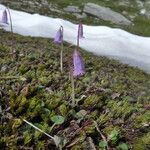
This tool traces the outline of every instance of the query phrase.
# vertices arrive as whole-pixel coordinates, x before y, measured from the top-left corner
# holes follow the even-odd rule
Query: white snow
[[[98,55],[105,56],[119,60],[124,63],[126,63],[133,66],[136,66],[148,72],[150,72],[150,37],[145,37],[139,36],[132,34],[120,29],[112,28],[104,26],[91,26],[83,25],[84,32],[84,36],[85,38],[80,40],[80,47],[87,51],[92,52]],[[77,25],[65,20],[57,18],[53,18],[44,16],[37,14],[31,14],[20,11],[12,10],[13,9],[10,10],[11,14],[13,23],[13,32],[16,33],[26,36],[43,37],[49,38],[53,38],[56,32],[59,28],[61,26],[65,27],[64,28],[64,40],[72,44],[76,44],[76,40],[77,32],[78,25]],[[6,30],[6,31],[10,31],[10,25],[3,25],[2,28]],[[0,5],[0,16],[5,7],[4,5]]]

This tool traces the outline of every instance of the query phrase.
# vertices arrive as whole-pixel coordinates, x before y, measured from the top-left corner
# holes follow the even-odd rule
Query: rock
[[[130,20],[133,21],[134,21],[134,19],[138,16],[136,15],[129,15]]]
[[[144,3],[140,0],[136,0],[137,5],[139,8],[143,8],[144,7]]]
[[[110,21],[116,24],[125,25],[130,25],[132,22],[126,18],[122,15],[114,11],[107,7],[103,7],[93,3],[88,3],[84,6],[84,10],[83,11],[88,14],[98,17],[98,18],[106,21]]]
[[[54,93],[53,92],[52,88],[51,87],[47,87],[46,89],[45,87],[46,92],[48,92],[50,94]]]
[[[82,19],[87,17],[87,15],[85,13],[81,14],[77,13],[73,13],[74,17],[75,15],[77,19]]]
[[[145,14],[145,16],[148,18],[146,19],[150,19],[150,11],[147,11]]]
[[[122,11],[123,16],[124,15],[128,15],[128,12],[126,11]]]
[[[80,11],[79,7],[75,6],[67,6],[67,7],[63,9],[67,12],[77,13],[81,13],[81,9]]]
[[[129,0],[120,0],[118,3],[118,5],[123,6],[129,6],[130,4]]]
[[[46,6],[49,5],[47,0],[41,0],[41,4]]]
[[[150,1],[149,0],[145,0],[144,4],[144,8],[145,7],[147,11],[150,11]]]
[[[64,12],[55,8],[49,7],[50,11],[55,12],[60,14],[64,14]]]

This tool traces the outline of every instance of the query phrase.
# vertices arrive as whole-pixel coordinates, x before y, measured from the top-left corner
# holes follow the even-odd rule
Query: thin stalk
[[[37,80],[37,70],[38,69],[34,68],[35,79]]]
[[[72,105],[74,108],[75,104],[75,89],[74,80],[73,73],[71,73],[71,80],[72,92]]]
[[[8,7],[6,7],[8,11],[9,15],[10,23],[11,32],[12,40],[11,46],[12,44],[12,54],[13,52],[13,28],[12,19],[10,11]]]
[[[51,132],[52,131],[56,124],[55,123],[51,126],[50,131]]]
[[[101,136],[104,142],[105,140],[106,143],[108,143],[107,139],[102,133],[100,130],[96,121],[93,121],[97,130]],[[107,150],[109,150],[109,148],[108,144],[107,144],[106,149]]]
[[[41,132],[47,136],[55,141],[54,137],[45,132],[31,123],[24,119],[22,120],[27,123],[27,124],[31,126],[35,129]]]
[[[78,27],[77,40],[77,49],[79,46],[79,38],[80,26]]]
[[[60,59],[60,67],[62,73],[63,71],[63,43],[62,41],[61,46]]]
[[[71,75],[70,70],[68,74],[68,79],[71,80]]]
[[[60,59],[60,68],[61,72],[63,72],[63,39],[62,41],[61,46]],[[61,26],[61,32],[62,40],[63,38],[63,26]]]
[[[69,57],[69,55],[67,55],[67,61],[69,69],[68,74],[68,78],[70,82],[71,78],[71,74],[72,72],[71,69],[72,71],[71,60],[72,58]]]
[[[58,136],[54,136],[54,137],[50,135],[44,131],[37,127],[31,123],[24,119],[23,120],[24,122],[31,126],[35,129],[44,134],[53,140],[57,148],[58,146],[59,150],[62,150],[62,148],[60,144],[59,137]]]
[[[11,32],[13,35],[13,30],[12,19],[10,11],[8,7],[6,7],[8,11],[9,15],[10,22]]]
[[[0,77],[0,80],[15,80],[13,79],[24,81],[27,79],[21,76],[17,77],[18,76],[5,76],[3,77],[4,76]]]

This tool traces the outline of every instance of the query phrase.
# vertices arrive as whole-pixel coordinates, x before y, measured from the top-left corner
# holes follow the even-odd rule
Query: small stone
[[[45,6],[49,5],[47,0],[41,0],[42,5],[46,5]]]
[[[87,114],[87,111],[85,110],[80,110],[76,115],[78,119],[84,118]]]
[[[1,71],[5,72],[8,68],[7,64],[6,66],[5,64],[3,67],[2,65]]]
[[[54,93],[53,92],[51,87],[46,87],[45,89],[48,93],[52,94],[50,93]]]
[[[113,93],[111,96],[112,99],[115,99],[120,97],[120,93]]]
[[[67,7],[63,9],[67,12],[77,13],[81,13],[81,9],[80,11],[79,7],[75,6],[67,6]]]
[[[122,14],[124,15],[128,15],[128,12],[127,11],[123,11]]]
[[[81,14],[77,13],[73,13],[74,17],[75,15],[77,19],[82,19],[87,17],[87,15],[85,13]]]
[[[146,13],[146,9],[141,9],[140,12],[141,15],[144,15]]]

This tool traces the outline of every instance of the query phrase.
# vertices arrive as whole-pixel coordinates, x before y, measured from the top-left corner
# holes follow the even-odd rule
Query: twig
[[[13,76],[7,76],[5,77],[0,77],[0,80],[13,80],[13,79],[25,81],[26,79],[26,78],[19,76],[21,77]]]
[[[75,104],[75,92],[74,79],[72,72],[71,75],[71,80],[72,92],[72,105],[74,108]]]
[[[60,67],[62,73],[63,71],[63,43],[61,43],[61,47],[60,58]]]
[[[97,130],[101,136],[104,142],[105,141],[107,143],[108,143],[107,138],[103,135],[98,126],[97,122],[93,120],[94,123]],[[107,146],[107,150],[109,150],[108,144]]]
[[[55,138],[42,130],[31,123],[24,119],[22,120],[27,123],[27,124],[31,126],[37,130],[41,132],[47,136],[54,140],[55,143]]]
[[[10,23],[11,32],[12,38],[12,44],[11,42],[12,48],[12,54],[13,52],[13,42],[14,38],[13,31],[13,27],[11,14],[9,8],[10,7],[6,7],[8,11],[9,15]]]
[[[90,146],[90,150],[96,150],[94,143],[93,144],[93,139],[91,137],[87,137],[87,141],[89,142]]]

